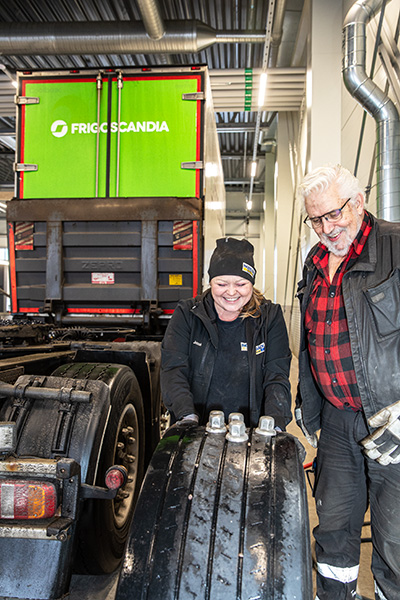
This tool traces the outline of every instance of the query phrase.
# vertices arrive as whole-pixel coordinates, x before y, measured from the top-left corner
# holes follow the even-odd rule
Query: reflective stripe
[[[388,600],[379,587],[376,581],[374,581],[375,592],[379,600]]]
[[[317,563],[317,569],[320,575],[326,578],[333,579],[342,583],[349,583],[356,580],[358,576],[359,569],[359,565],[351,567],[338,567],[322,563]]]
[[[3,483],[1,486],[1,518],[14,518],[14,496],[15,486],[11,484]]]

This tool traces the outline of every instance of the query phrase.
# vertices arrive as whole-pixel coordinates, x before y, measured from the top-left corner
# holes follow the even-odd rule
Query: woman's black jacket
[[[208,289],[202,296],[179,302],[168,326],[162,345],[161,389],[164,404],[172,413],[176,420],[196,412],[200,418],[200,424],[205,424],[208,415],[204,414],[218,346],[218,331],[211,293]],[[258,318],[246,317],[246,334],[248,350],[250,381],[250,395],[249,402],[250,426],[255,426],[261,414],[275,417],[275,424],[283,429],[291,419],[291,400],[289,374],[291,358],[286,327],[280,306],[266,299],[261,306],[261,316]]]

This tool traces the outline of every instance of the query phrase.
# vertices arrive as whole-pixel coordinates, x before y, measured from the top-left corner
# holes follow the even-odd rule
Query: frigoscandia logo
[[[108,129],[108,125],[107,122],[97,123],[72,123],[69,125],[63,120],[56,120],[51,125],[51,133],[58,138],[64,137],[68,132],[72,135],[79,134],[97,134],[98,130],[102,133],[107,133]],[[141,121],[131,122],[121,121],[118,128],[118,122],[111,122],[110,127],[110,131],[113,133],[117,133],[119,128],[120,133],[154,132],[169,132],[167,121]]]

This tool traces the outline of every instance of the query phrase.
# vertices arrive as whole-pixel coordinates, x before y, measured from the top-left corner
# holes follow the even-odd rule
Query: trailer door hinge
[[[15,97],[14,95],[14,100],[15,104],[19,105],[38,104],[40,100],[39,101],[39,97],[34,97],[20,96],[16,95]]]
[[[182,162],[181,164],[181,168],[184,169],[203,169],[204,167],[204,162],[202,161],[194,161],[192,162]]]
[[[195,92],[193,93],[188,93],[182,94],[182,100],[205,100],[205,93],[203,92]]]
[[[14,163],[14,171],[17,172],[33,172],[38,170],[38,165],[36,164],[18,163]]]

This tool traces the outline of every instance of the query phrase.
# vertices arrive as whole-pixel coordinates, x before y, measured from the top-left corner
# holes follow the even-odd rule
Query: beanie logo
[[[243,261],[242,267],[242,271],[243,271],[249,274],[254,278],[255,274],[255,269],[250,265],[244,262]]]

